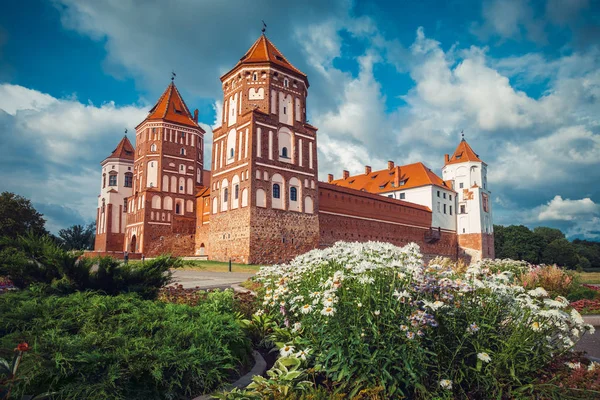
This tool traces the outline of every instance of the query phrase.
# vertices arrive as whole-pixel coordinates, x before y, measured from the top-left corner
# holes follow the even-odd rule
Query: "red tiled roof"
[[[453,190],[451,185],[447,184],[438,176],[422,163],[416,163],[372,172],[368,174],[363,174],[350,176],[346,179],[333,180],[331,184],[372,193],[383,193],[407,189],[429,185],[434,185],[449,190]]]
[[[479,162],[483,162],[466,141],[464,138],[463,138],[457,147],[454,153],[449,159],[445,161],[445,165],[464,162],[469,161]]]
[[[196,128],[200,127],[194,119],[173,82],[172,81],[151,110],[146,120],[162,120],[190,126]]]
[[[241,65],[246,64],[254,64],[269,63],[283,68],[291,72],[301,75],[301,77],[308,86],[308,80],[306,75],[301,71],[292,65],[270,40],[263,34],[255,42],[234,67],[228,72],[221,77],[222,81]]]
[[[114,158],[130,160],[134,160],[134,155],[135,151],[131,143],[125,135],[110,156],[107,158]]]

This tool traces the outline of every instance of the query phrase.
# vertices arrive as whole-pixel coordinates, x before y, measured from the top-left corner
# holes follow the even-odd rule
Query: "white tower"
[[[98,199],[98,204],[96,224],[96,234],[94,251],[105,252],[111,251],[121,252],[123,247],[126,222],[127,200],[132,194],[133,179],[134,149],[126,135],[119,143],[111,155],[101,162],[102,170],[101,190]]]
[[[463,137],[452,156],[445,154],[445,164],[442,170],[442,176],[445,181],[452,181],[454,190],[458,192],[457,205],[457,233],[459,249],[459,257],[468,258],[471,262],[486,258],[494,258],[494,246],[493,225],[491,205],[491,193],[488,188],[487,181],[487,164],[481,160]]]

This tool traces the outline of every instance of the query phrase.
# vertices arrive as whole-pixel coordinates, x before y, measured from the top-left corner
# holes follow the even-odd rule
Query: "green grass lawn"
[[[211,261],[193,260],[183,260],[183,269],[188,269],[205,271],[216,272],[227,272],[230,265],[226,262]],[[252,265],[232,263],[232,272],[244,272],[253,273],[258,271],[261,265]]]
[[[600,272],[583,272],[577,274],[580,279],[582,283],[593,284],[600,284]]]

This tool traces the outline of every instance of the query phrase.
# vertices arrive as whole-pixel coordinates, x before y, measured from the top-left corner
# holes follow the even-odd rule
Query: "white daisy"
[[[291,356],[294,352],[294,347],[292,346],[286,345],[288,346],[285,346],[280,349],[280,353],[281,357],[286,357]]]
[[[491,358],[488,353],[482,352],[477,354],[477,358],[482,361],[487,363],[491,362]]]
[[[313,309],[313,307],[311,305],[307,304],[305,304],[301,309],[300,311],[304,314],[306,314],[310,313]]]
[[[452,389],[452,381],[447,379],[443,379],[439,381],[440,388],[441,387],[448,390]]]
[[[322,315],[327,316],[333,316],[336,310],[332,307],[325,307],[321,312]]]

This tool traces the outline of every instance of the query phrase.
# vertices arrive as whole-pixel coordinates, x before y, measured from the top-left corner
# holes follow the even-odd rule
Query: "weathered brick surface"
[[[387,242],[400,246],[413,242],[419,245],[426,261],[436,256],[441,256],[457,259],[457,240],[455,232],[441,231],[441,238],[434,243],[426,243],[424,234],[429,231],[431,220],[431,212],[423,207],[413,205],[409,203],[363,192],[339,187],[321,182],[319,187],[320,209],[319,217],[320,247],[327,247],[338,241],[380,241]]]
[[[85,251],[82,256],[87,258],[104,257],[112,257],[118,259],[124,259],[124,251],[93,251]],[[128,260],[141,260],[143,254],[139,253],[128,253]]]
[[[295,257],[319,246],[319,215],[256,207],[252,207],[251,214],[252,226],[251,233],[249,262],[253,264],[270,264],[287,262]]]
[[[474,262],[486,258],[495,258],[494,239],[494,234],[476,233],[472,234],[462,234],[458,235],[459,257],[463,258],[467,262]]]
[[[113,204],[107,204],[105,212],[106,214],[106,228],[104,233],[96,234],[94,246],[94,249],[100,251],[120,251],[123,249],[125,236],[124,233],[112,233],[113,228],[112,224],[113,220],[113,212],[119,212],[122,219],[127,215],[122,212],[122,206],[115,210],[113,210]],[[97,211],[98,216],[101,216],[99,208]],[[97,218],[97,227],[99,222]]]
[[[235,262],[242,263],[250,263],[250,207],[245,207],[220,213],[211,216],[210,225],[210,230],[208,240],[210,252],[210,259],[218,261],[227,261],[230,259]]]

